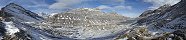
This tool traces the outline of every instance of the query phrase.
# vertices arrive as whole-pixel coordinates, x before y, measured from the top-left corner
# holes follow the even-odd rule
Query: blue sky
[[[52,13],[56,12],[55,13],[66,11],[71,9],[80,8],[98,8],[102,10],[104,12],[117,12],[118,14],[130,17],[138,17],[143,11],[151,9],[155,9],[165,4],[171,4],[171,5],[175,4],[181,0],[0,0],[0,8],[5,6],[6,5],[10,3],[15,3],[20,5],[27,9],[37,13],[43,12],[46,13]]]

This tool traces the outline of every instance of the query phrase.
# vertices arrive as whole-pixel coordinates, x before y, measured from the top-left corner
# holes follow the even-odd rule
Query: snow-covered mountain
[[[101,9],[93,8],[80,8],[71,10],[61,13],[56,13],[49,15],[41,17],[41,16],[22,7],[16,4],[12,3],[11,3],[4,7],[0,10],[0,39],[5,40],[109,40],[120,39],[139,40],[154,40],[152,39],[159,40],[167,40],[171,39],[176,40],[184,40],[186,39],[185,34],[186,31],[184,31],[186,27],[186,10],[186,1],[184,0],[183,0],[178,3],[174,5],[167,5],[169,4],[160,7],[160,8],[153,10],[148,10],[141,14],[137,19],[139,20],[135,21],[136,19],[135,18],[133,19],[123,16],[113,12],[114,13],[106,13],[99,10]]]
[[[99,40],[112,39],[118,35],[123,30],[127,29],[128,24],[122,24],[126,22],[129,23],[133,23],[130,21],[131,22],[127,22],[128,17],[124,17],[124,16],[114,13],[106,13],[102,12],[98,9],[90,8],[82,8],[70,10],[66,12],[62,13],[57,13],[47,16],[49,17],[44,18],[35,13],[32,12],[16,4],[12,3],[9,4],[1,9],[0,12],[0,39],[5,40],[73,40],[77,39],[92,40]]]
[[[62,13],[55,13],[49,16],[49,17],[46,22],[45,22],[41,25],[45,26],[48,26],[52,28],[53,31],[54,30],[58,32],[49,31],[49,33],[51,33],[55,35],[62,36],[66,36],[71,38],[82,39],[89,39],[103,37],[111,35],[109,34],[114,34],[123,29],[127,27],[122,27],[125,26],[120,23],[123,22],[127,19],[129,18],[127,17],[125,17],[121,15],[114,13],[106,13],[102,12],[98,9],[90,8],[79,8],[77,9],[72,10]],[[43,29],[50,30],[51,30],[51,29],[45,28]],[[40,26],[40,27],[41,28],[43,26]]]
[[[34,29],[29,27],[31,27],[31,26],[27,24],[24,23],[31,22],[38,22],[42,20],[43,20],[43,18],[32,12],[28,10],[27,10],[20,6],[16,4],[12,3],[11,3],[1,9],[0,14],[1,15],[0,18],[1,22],[0,20],[1,25],[0,23],[1,26],[0,27],[1,32],[0,36],[1,34],[0,39],[3,40],[32,40],[33,36],[34,38],[33,33],[34,35],[33,31],[28,31],[31,29],[33,30]]]
[[[4,16],[13,17],[14,17],[15,20],[20,21],[28,22],[35,21],[39,21],[44,19],[37,14],[25,9],[22,7],[16,4],[12,3],[11,3],[1,9],[1,11]]]
[[[140,17],[142,18],[137,22],[137,24],[148,25],[152,27],[154,28],[152,29],[156,28],[159,29],[163,28],[168,29],[178,30],[182,30],[185,29],[186,19],[185,21],[186,15],[186,10],[185,12],[186,8],[186,5],[183,4],[186,4],[186,2],[182,0],[182,1],[172,6],[166,5],[163,6],[157,9],[152,11],[148,11],[147,13],[143,13]]]
[[[160,8],[153,10],[148,10],[144,12],[144,13],[139,16],[139,20],[135,23],[132,25],[135,26],[130,32],[125,34],[126,35],[122,35],[122,37],[125,36],[124,40],[125,39],[127,38],[128,39],[144,40],[150,40],[154,39],[159,40],[172,40],[170,39],[175,40],[186,40],[185,33],[186,35],[185,31],[186,32],[185,30],[186,26],[186,2],[185,0],[181,0],[180,2],[172,6],[168,5],[169,4],[160,7]]]

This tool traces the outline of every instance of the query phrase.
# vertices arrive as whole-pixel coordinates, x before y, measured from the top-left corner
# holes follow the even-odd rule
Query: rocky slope
[[[0,20],[1,18],[0,25],[0,39],[5,40],[74,40],[81,39],[94,40],[98,40],[113,39],[117,35],[123,30],[127,29],[129,27],[127,27],[129,23],[132,23],[132,21],[129,21],[127,22],[128,17],[125,17],[115,13],[105,13],[100,11],[100,10],[92,8],[81,8],[68,11],[63,13],[59,13],[52,15],[49,16],[44,19],[44,18],[39,16],[39,15],[28,10],[16,4],[12,3],[9,4],[1,9],[0,12]],[[126,24],[122,24],[125,23],[126,21]]]
[[[163,29],[161,28],[176,30],[181,30],[185,29],[185,25],[186,27],[185,23],[186,21],[185,22],[186,13],[185,9],[186,11],[185,7],[186,7],[184,4],[186,4],[186,2],[183,0],[182,1],[172,6],[165,5],[161,7],[160,8],[150,12],[146,13],[147,14],[143,13],[140,17],[142,18],[136,23],[139,24],[152,26],[148,28],[159,29]],[[149,16],[144,16],[144,15],[148,15]]]
[[[38,21],[42,20],[44,19],[37,14],[25,9],[22,7],[16,4],[12,3],[9,4],[1,9],[1,12],[2,16],[6,17],[4,18],[9,17],[14,17],[16,20],[21,22],[21,21],[25,22]]]
[[[184,0],[183,0],[178,3],[174,5],[165,5],[159,8],[158,9],[145,11],[144,13],[139,16],[139,20],[137,20],[134,24],[135,19],[130,20],[130,18],[114,13],[106,13],[102,12],[98,9],[94,8],[82,8],[70,10],[66,12],[60,13],[56,13],[49,16],[44,19],[45,18],[41,17],[37,14],[25,9],[17,4],[11,3],[0,10],[0,39],[5,40],[110,40],[108,39],[113,40],[113,38],[117,39],[130,40],[172,40],[170,39],[177,40],[184,40],[186,39],[185,34],[186,31],[183,30],[185,30],[186,14],[186,7],[186,1]]]
[[[59,13],[54,15],[48,16],[50,17],[46,20],[48,21],[43,22],[43,24],[41,24],[41,25],[50,27],[53,28],[51,29],[56,31],[57,32],[49,31],[50,30],[52,30],[47,28],[42,28],[42,26],[38,27],[43,29],[47,29],[45,30],[48,31],[48,32],[58,36],[66,36],[71,38],[80,39],[89,39],[103,37],[108,36],[112,34],[114,34],[127,27],[122,27],[126,25],[125,23],[125,25],[120,22],[122,22],[127,21],[125,20],[129,18],[127,17],[125,17],[121,15],[114,13],[105,13],[100,11],[100,10],[92,8],[78,8],[80,9],[76,9],[68,11],[69,12]]]
[[[133,28],[133,30],[132,28],[130,32],[125,34],[126,35],[121,36],[124,38],[132,39],[143,40],[150,40],[154,39],[159,40],[172,40],[170,39],[177,40],[184,40],[186,39],[185,34],[186,31],[184,31],[186,27],[186,4],[185,6],[186,2],[185,0],[181,0],[180,2],[176,4],[171,6],[169,5],[165,5],[159,8],[158,9],[145,11],[142,15],[139,16],[140,19],[135,23],[133,25],[138,26]]]
[[[18,5],[13,3],[11,3],[1,9],[0,14],[1,15],[0,18],[1,22],[0,20],[1,25],[0,23],[1,27],[0,25],[1,29],[0,28],[1,32],[1,38],[0,39],[3,40],[32,40],[32,37],[34,36],[29,35],[27,31],[28,30],[24,28],[28,27],[30,26],[23,23],[28,22],[37,22],[41,20],[43,20],[43,18],[38,16],[38,15],[30,11],[29,11]]]

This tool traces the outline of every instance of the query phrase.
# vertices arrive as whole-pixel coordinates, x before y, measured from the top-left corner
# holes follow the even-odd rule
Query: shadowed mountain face
[[[1,38],[0,36],[1,40],[32,40],[32,37],[34,36],[30,36],[26,30],[28,29],[23,29],[24,27],[28,27],[30,26],[22,23],[20,22],[37,22],[41,20],[43,20],[43,18],[32,12],[27,10],[20,6],[16,4],[12,3],[9,4],[1,9],[0,13],[1,17],[0,15],[1,19],[0,17],[1,22],[0,26],[1,34]]]
[[[13,17],[18,21],[22,21],[26,22],[37,21],[43,20],[44,19],[37,14],[25,9],[22,7],[16,4],[12,3],[9,4],[1,9],[1,14],[4,15],[5,19],[7,17]]]
[[[128,37],[128,39],[146,40],[153,40],[151,39],[160,40],[170,40],[168,39],[177,40],[186,40],[185,34],[186,30],[185,32],[186,26],[186,2],[185,0],[181,0],[180,2],[172,6],[168,5],[161,6],[160,8],[153,10],[148,10],[144,12],[144,13],[139,16],[139,20],[136,23],[132,24],[136,26],[128,33],[126,33],[126,34],[119,37],[117,38],[126,37],[124,38]]]
[[[155,10],[152,10],[144,12],[140,17],[142,18],[136,23],[140,25],[140,24],[143,25],[150,25],[151,27],[160,28],[173,29],[178,30],[182,29],[180,30],[185,29],[186,24],[185,26],[186,18],[186,10],[185,12],[186,8],[186,5],[183,4],[186,4],[186,2],[182,0],[182,1],[177,4],[173,5],[174,6],[165,5]]]

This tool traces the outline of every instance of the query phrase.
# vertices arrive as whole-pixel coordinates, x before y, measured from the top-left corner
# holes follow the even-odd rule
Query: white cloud
[[[126,9],[131,10],[132,8],[132,6],[115,6],[114,8],[119,10]]]
[[[153,5],[148,8],[153,9],[157,9],[157,8],[166,4],[174,5],[175,4],[179,2],[180,1],[182,0],[144,0],[144,2],[147,2],[152,4]]]
[[[87,1],[85,0],[54,0],[57,2],[49,6],[50,9],[60,9],[71,8],[69,7],[75,4],[78,4],[84,1]]]
[[[121,5],[119,4],[124,4],[125,0],[98,0],[100,3],[104,4],[115,5],[119,5],[117,4]]]
[[[120,5],[124,3],[126,1],[124,0],[55,0],[56,2],[57,3],[53,3],[53,4],[49,6],[49,9],[70,9],[77,8],[73,6],[76,5],[77,5],[82,4],[80,3],[85,4],[86,4],[87,1],[96,1],[102,4],[116,5]],[[79,6],[83,6],[85,5],[81,5]],[[82,3],[83,2],[84,2],[86,3]],[[87,4],[88,4],[88,3],[87,2]],[[91,4],[90,5],[91,7]]]
[[[132,8],[132,6],[123,6],[121,5],[110,7],[111,6],[101,5],[95,8],[103,9],[104,11],[104,9],[109,10],[115,10],[113,11],[118,10],[131,10]]]
[[[95,8],[102,9],[110,9],[111,7],[104,5],[102,5]]]

